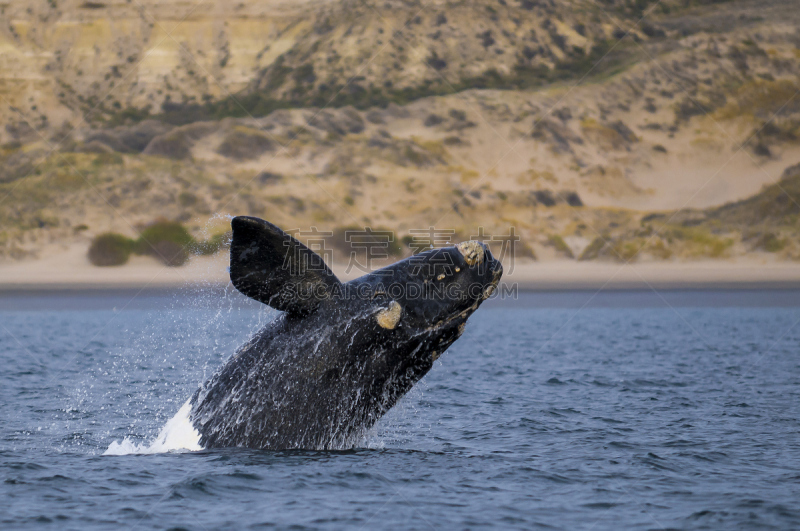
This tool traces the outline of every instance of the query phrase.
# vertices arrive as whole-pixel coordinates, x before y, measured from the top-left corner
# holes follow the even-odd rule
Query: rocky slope
[[[81,0],[43,0],[0,4],[1,94],[41,130],[61,126],[64,120],[75,125],[167,112],[172,120],[183,122],[197,118],[252,114],[260,116],[280,106],[362,105],[403,101],[437,93],[445,94],[468,87],[529,87],[583,73],[624,37],[641,42],[664,32],[639,19],[652,4],[662,12],[678,1],[603,0],[600,4],[591,0],[483,0],[434,2],[339,0],[208,2],[150,0],[89,2]],[[626,55],[615,53],[594,69],[600,72]],[[2,117],[12,122],[20,119],[4,105]],[[24,133],[24,127],[7,134]]]
[[[5,22],[0,35],[4,138],[0,153],[0,252],[7,260],[32,257],[109,230],[134,236],[140,226],[161,217],[182,221],[197,233],[222,230],[226,214],[258,214],[284,226],[334,230],[367,225],[393,228],[401,238],[415,228],[448,227],[464,238],[479,233],[506,234],[513,225],[528,256],[623,260],[737,256],[754,252],[785,259],[799,258],[797,217],[766,218],[750,227],[716,211],[719,205],[764,193],[761,186],[796,178],[786,168],[800,161],[800,17],[792,1],[740,2],[685,7],[686,3],[504,1],[454,2],[245,2],[231,6],[173,2],[49,2],[0,5]],[[662,237],[660,226],[683,226],[686,207],[703,218],[681,237]],[[755,198],[737,209],[765,208]]]

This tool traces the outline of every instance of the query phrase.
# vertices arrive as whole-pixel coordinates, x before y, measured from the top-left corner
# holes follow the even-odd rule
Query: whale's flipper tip
[[[282,311],[297,315],[305,315],[314,311],[339,281],[321,257],[289,234],[269,222],[251,216],[236,216],[231,221],[233,233],[230,255],[230,277],[233,284],[244,295]]]

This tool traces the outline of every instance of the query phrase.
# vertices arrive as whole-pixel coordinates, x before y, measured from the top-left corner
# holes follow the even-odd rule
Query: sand
[[[627,264],[608,262],[580,262],[572,260],[559,260],[536,262],[518,262],[512,267],[507,266],[503,279],[505,284],[524,290],[627,289],[665,289],[698,288],[729,289],[778,288],[800,288],[800,263],[769,261],[765,259],[745,258],[733,260],[714,260],[683,262],[656,262]],[[38,260],[0,264],[0,291],[35,290],[145,288],[170,288],[200,286],[220,286],[228,283],[228,257],[225,252],[211,257],[194,257],[183,267],[167,267],[153,258],[134,256],[127,265],[115,267],[94,267],[86,259],[84,246],[76,245],[63,252],[53,254]],[[350,280],[364,274],[356,269],[346,272],[347,264],[333,264],[332,269],[343,280]]]

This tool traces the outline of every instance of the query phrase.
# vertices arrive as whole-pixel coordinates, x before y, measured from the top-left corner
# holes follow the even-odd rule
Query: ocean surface
[[[0,293],[0,529],[489,529],[800,529],[800,291],[701,292],[621,292],[521,293],[517,299],[491,300],[470,318],[465,334],[437,361],[432,371],[356,448],[339,451],[270,452],[235,449],[177,453],[144,453],[162,426],[197,388],[248,336],[275,316],[272,312],[229,291],[200,289],[178,292]],[[114,442],[124,455],[102,455]]]

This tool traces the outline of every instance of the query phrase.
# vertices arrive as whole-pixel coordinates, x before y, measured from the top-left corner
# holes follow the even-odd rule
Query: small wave
[[[121,441],[112,441],[108,448],[102,455],[138,455],[155,454],[169,452],[198,451],[204,449],[199,445],[200,435],[191,422],[189,416],[191,408],[190,402],[188,400],[180,409],[173,418],[168,421],[162,429],[157,438],[150,444],[145,443],[139,444],[126,437]]]

